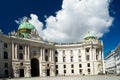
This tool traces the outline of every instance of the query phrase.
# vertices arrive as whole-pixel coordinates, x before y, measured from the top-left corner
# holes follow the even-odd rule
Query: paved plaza
[[[0,79],[1,80],[120,80],[120,76],[108,75],[102,75],[98,76],[65,76],[51,77],[39,77],[25,78],[21,78],[7,79]]]

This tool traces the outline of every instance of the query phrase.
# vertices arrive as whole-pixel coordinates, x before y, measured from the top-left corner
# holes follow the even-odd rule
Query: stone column
[[[43,61],[43,52],[41,47],[40,51],[41,55],[41,61]]]
[[[94,60],[96,60],[96,48],[94,48],[93,54],[94,52],[93,57],[94,55]]]
[[[81,50],[82,56],[81,57],[81,61],[84,61],[82,62],[86,61],[86,57],[85,48],[82,48]]]
[[[17,42],[15,45],[15,59],[19,59],[17,57]]]
[[[25,55],[24,59],[27,60],[27,55],[28,57],[27,52],[27,46],[25,44]]]
[[[100,47],[99,50],[99,60],[102,60],[102,53]]]
[[[29,44],[27,50],[28,54],[27,57],[29,61],[30,58],[30,53]]]
[[[41,60],[41,48],[39,48],[39,63]]]
[[[14,47],[14,43],[12,41],[12,59],[15,59],[15,54]]]
[[[42,74],[41,71],[42,71],[41,67],[42,55],[42,48],[39,48],[39,55],[40,53],[39,60],[39,76],[43,75]]]
[[[43,55],[42,58],[43,56],[43,61],[45,61],[45,49],[43,47]]]
[[[102,68],[103,72],[104,73],[105,73],[105,69],[104,58],[103,51],[104,53],[103,48],[101,48],[101,52],[102,56],[101,54],[102,58],[102,64],[103,70]]]
[[[90,54],[89,57],[91,62],[93,59],[92,55],[93,57],[92,52],[92,48],[90,48]]]
[[[95,56],[96,52],[94,51],[96,51],[94,47],[92,49],[92,60],[95,61],[96,59],[95,60],[96,54]]]
[[[51,49],[49,49],[49,61],[52,61]]]
[[[51,60],[53,63],[54,59],[54,50],[52,48],[51,53]]]

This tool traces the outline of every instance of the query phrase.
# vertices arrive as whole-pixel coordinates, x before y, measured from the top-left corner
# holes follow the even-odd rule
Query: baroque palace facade
[[[12,32],[8,34],[10,35],[4,35],[1,30],[0,35],[0,77],[26,77],[45,76],[58,76],[81,75],[97,75],[103,73],[105,73],[104,63],[103,50],[103,43],[95,37],[89,33],[90,34],[87,34],[82,42],[70,43],[59,43],[47,42],[42,39],[38,34],[38,33],[33,25],[29,23],[29,22],[26,18],[26,21],[20,24],[20,25],[17,32]]]

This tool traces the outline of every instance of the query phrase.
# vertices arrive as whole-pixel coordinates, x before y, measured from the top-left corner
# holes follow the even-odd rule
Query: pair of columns
[[[12,59],[18,59],[18,52],[17,54],[18,50],[18,44],[14,43],[12,43]],[[25,45],[25,51],[24,49],[25,54],[24,58],[25,60],[29,60],[30,56],[29,57],[30,53],[29,50],[29,46]]]
[[[45,61],[46,52],[45,54],[45,48],[40,48],[41,57],[41,61]],[[54,61],[54,54],[53,49],[49,49],[49,61]]]

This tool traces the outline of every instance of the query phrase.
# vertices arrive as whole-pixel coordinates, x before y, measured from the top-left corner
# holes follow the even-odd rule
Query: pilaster
[[[15,59],[15,52],[14,47],[14,43],[12,41],[12,59]]]
[[[15,47],[15,59],[17,59],[17,46],[18,46],[16,42]]]

